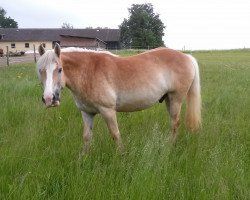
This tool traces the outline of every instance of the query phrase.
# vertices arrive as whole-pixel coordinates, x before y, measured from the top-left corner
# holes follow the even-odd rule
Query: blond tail
[[[201,127],[201,99],[200,88],[200,84],[199,67],[197,62],[195,58],[189,55],[195,69],[195,76],[192,84],[188,92],[187,97],[187,102],[186,121],[187,125],[193,132]]]

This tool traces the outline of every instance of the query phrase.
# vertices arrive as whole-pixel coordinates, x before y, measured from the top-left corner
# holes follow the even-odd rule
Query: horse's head
[[[40,80],[43,86],[44,92],[43,91],[42,101],[45,103],[46,107],[58,106],[60,103],[60,93],[62,89],[65,85],[63,69],[61,63],[60,58],[60,54],[61,50],[59,44],[56,43],[54,49],[45,51],[45,50],[41,44],[39,47],[39,53],[41,57],[39,59],[37,63],[37,72]]]

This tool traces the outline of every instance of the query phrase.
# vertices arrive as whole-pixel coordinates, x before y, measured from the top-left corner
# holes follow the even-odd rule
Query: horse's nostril
[[[53,96],[53,101],[60,101],[60,96],[59,92],[55,92],[55,94]]]
[[[42,102],[45,103],[45,100],[43,96],[42,97]]]

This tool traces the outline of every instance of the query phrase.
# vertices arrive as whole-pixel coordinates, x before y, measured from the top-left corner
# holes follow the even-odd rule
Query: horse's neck
[[[81,89],[80,88],[83,84],[85,80],[85,76],[87,76],[86,72],[85,74],[85,69],[86,69],[84,65],[80,65],[79,62],[78,62],[72,58],[68,57],[62,57],[61,60],[64,73],[64,78],[66,86],[67,87],[73,92],[74,92]]]

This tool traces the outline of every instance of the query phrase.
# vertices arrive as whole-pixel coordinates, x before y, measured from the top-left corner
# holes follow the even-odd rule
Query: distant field
[[[69,90],[64,89],[62,99],[61,106],[56,109],[45,109],[41,101],[42,90],[37,79],[34,64],[26,64],[12,65],[8,68],[0,68],[0,199],[15,199],[20,200],[35,199],[102,199],[106,200],[173,199],[216,199],[221,200],[234,199],[245,200],[250,199],[250,51],[209,51],[205,52],[194,52],[193,56],[197,58],[200,66],[203,104],[203,128],[198,134],[190,134],[182,122],[179,132],[179,137],[174,147],[168,140],[169,120],[164,104],[159,104],[146,111],[134,113],[118,113],[118,119],[121,133],[126,149],[124,155],[116,155],[115,146],[102,119],[98,116],[95,122],[91,156],[79,158],[79,153],[81,149],[83,125],[80,113],[75,106]]]

